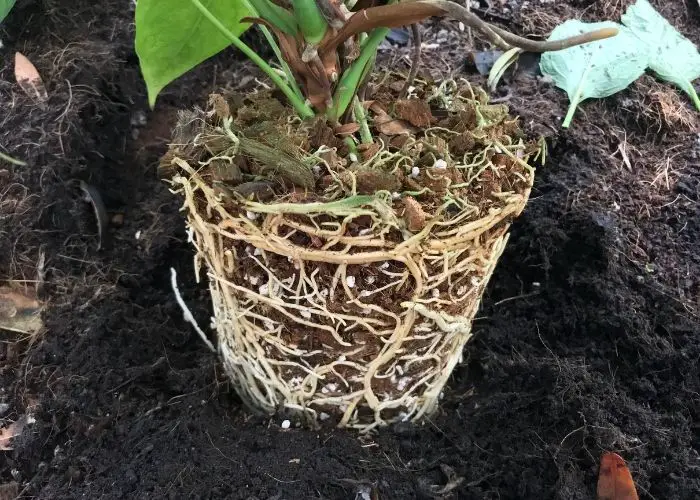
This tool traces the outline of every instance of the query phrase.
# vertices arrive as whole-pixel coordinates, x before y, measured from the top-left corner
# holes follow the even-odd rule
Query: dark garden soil
[[[168,141],[176,110],[204,104],[207,93],[251,81],[234,52],[220,55],[168,88],[150,112],[132,46],[133,26],[130,0],[21,0],[0,31],[0,148],[29,166],[0,165],[0,285],[37,286],[46,303],[44,332],[32,339],[0,331],[0,429],[29,413],[34,419],[12,443],[12,451],[0,451],[0,485],[15,483],[21,498],[142,498],[337,499],[370,498],[594,499],[598,460],[603,451],[617,451],[629,462],[642,499],[688,499],[700,497],[700,127],[687,97],[647,76],[613,98],[582,104],[567,132],[559,126],[567,105],[567,96],[525,68],[505,80],[496,95],[521,117],[528,134],[546,136],[550,152],[546,166],[539,169],[531,203],[513,228],[511,240],[488,289],[464,363],[456,369],[438,416],[422,427],[400,426],[363,439],[344,431],[281,430],[281,419],[252,418],[229,387],[218,363],[184,319],[171,290],[170,267],[177,269],[180,289],[201,325],[208,325],[211,312],[206,284],[193,285],[193,256],[176,199],[156,176],[155,166]],[[565,18],[618,19],[626,0],[571,0],[563,2],[480,1],[480,14],[521,34],[545,34]],[[483,84],[484,78],[465,64],[469,34],[444,21],[425,26],[428,69],[437,73],[450,63],[454,74]],[[14,83],[12,63],[15,50],[27,55],[43,76],[50,97],[45,107],[36,104]],[[658,0],[651,2],[696,44],[700,42],[700,9],[696,1]],[[99,189],[111,214],[123,214],[123,222],[113,221],[100,252],[94,213],[81,196],[79,179]],[[405,70],[406,47],[384,61]]]

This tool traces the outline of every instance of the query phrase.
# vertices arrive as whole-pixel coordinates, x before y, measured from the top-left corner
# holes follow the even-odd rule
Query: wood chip
[[[36,68],[27,57],[16,51],[15,58],[15,77],[17,82],[25,93],[34,100],[39,103],[43,103],[48,99],[48,95],[42,79]]]
[[[375,115],[373,119],[373,126],[382,134],[389,136],[393,136],[405,134],[406,135],[417,132],[410,125],[408,122],[398,119],[396,119],[387,113],[380,104],[373,100],[369,105],[369,108]]]
[[[358,152],[360,152],[363,161],[368,161],[380,151],[382,147],[381,144],[375,143],[370,144],[362,144],[358,146]]]
[[[403,135],[408,135],[412,133],[412,129],[408,123],[402,120],[394,119],[388,114],[375,116],[373,125],[379,132],[388,136]]]

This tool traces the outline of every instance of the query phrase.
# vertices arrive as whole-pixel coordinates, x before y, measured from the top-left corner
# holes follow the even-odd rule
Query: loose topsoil
[[[149,110],[133,47],[133,14],[131,1],[21,0],[0,30],[2,65],[0,75],[0,148],[29,165],[0,164],[0,285],[37,286],[46,305],[43,333],[32,338],[0,331],[0,429],[29,413],[34,419],[0,456],[0,498],[68,498],[407,499],[411,498],[594,499],[599,457],[603,451],[616,451],[628,461],[642,499],[688,499],[700,496],[700,123],[686,96],[648,75],[614,97],[582,104],[569,130],[559,127],[567,105],[566,96],[525,65],[503,82],[494,96],[509,105],[530,135],[547,137],[548,164],[538,170],[531,203],[513,228],[510,243],[489,286],[463,364],[456,369],[438,416],[422,427],[402,425],[362,439],[345,431],[281,430],[281,419],[252,418],[231,390],[216,360],[183,317],[170,286],[170,267],[177,271],[180,291],[201,325],[208,325],[211,312],[206,284],[194,284],[192,254],[177,200],[156,176],[157,160],[166,149],[177,110],[205,104],[207,93],[253,83],[250,67],[233,51],[217,56],[168,88],[153,111]],[[477,13],[520,34],[545,35],[566,18],[618,19],[628,0],[478,3]],[[427,72],[485,82],[468,63],[469,34],[448,21],[425,24]],[[44,107],[30,100],[13,80],[13,52],[25,53],[42,74],[50,97]],[[689,0],[651,1],[667,19],[696,44],[700,42],[700,6]],[[98,189],[114,219],[100,251],[94,213],[78,189],[80,179]],[[383,52],[382,63],[405,71],[407,46]]]

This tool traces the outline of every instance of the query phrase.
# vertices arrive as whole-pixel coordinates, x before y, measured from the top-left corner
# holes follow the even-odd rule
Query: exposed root
[[[321,192],[299,194],[295,191],[266,202],[231,195],[212,186],[207,168],[211,161],[190,150],[186,158],[170,157],[177,169],[172,179],[173,190],[183,196],[186,215],[196,249],[196,270],[204,264],[210,284],[220,355],[239,395],[254,409],[267,414],[283,409],[299,412],[314,422],[327,420],[365,432],[398,421],[419,420],[435,410],[444,387],[471,335],[471,325],[484,289],[505,246],[510,222],[524,210],[533,181],[533,170],[527,163],[530,147],[510,140],[485,124],[495,109],[484,105],[471,136],[486,145],[452,155],[447,141],[461,132],[435,127],[424,130],[425,138],[407,137],[401,148],[378,148],[360,167],[347,168],[326,149],[306,157],[321,166],[328,183]],[[362,172],[372,172],[372,179],[385,179],[380,172],[408,173],[400,192],[359,193]],[[402,198],[419,199],[424,222],[410,230]],[[451,110],[465,100],[447,86],[435,90],[432,98]],[[241,142],[227,121],[222,125],[233,146]],[[433,168],[418,168],[431,150]],[[414,193],[406,190],[406,185],[416,185]]]

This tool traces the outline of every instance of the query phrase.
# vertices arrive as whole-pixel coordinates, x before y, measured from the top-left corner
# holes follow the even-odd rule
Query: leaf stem
[[[362,104],[357,96],[355,96],[353,104],[353,108],[355,119],[359,122],[360,128],[360,134],[361,140],[363,144],[371,144],[374,142],[368,123],[366,114],[364,108]]]
[[[334,96],[334,106],[328,110],[328,117],[336,121],[343,115],[350,105],[363,78],[365,68],[372,58],[376,53],[378,47],[390,32],[389,28],[380,28],[373,31],[362,48],[360,55],[344,73],[342,76]]]
[[[573,118],[575,112],[578,106],[582,101],[582,97],[584,88],[584,84],[593,66],[593,57],[591,57],[588,62],[587,66],[581,77],[579,84],[573,97],[570,98],[570,105],[562,125],[563,128],[568,128]]]
[[[295,93],[292,89],[272,67],[268,64],[256,53],[229,30],[198,0],[189,0],[218,30],[230,40],[232,44],[242,52],[262,70],[266,73],[275,84],[285,95],[302,118],[310,118],[314,116],[313,110],[299,97]]]
[[[344,138],[344,142],[348,148],[350,153],[355,155],[358,156],[358,151],[356,143],[355,145],[355,141],[351,136],[350,138],[349,136]]]
[[[562,125],[563,128],[568,128],[572,120],[580,100],[576,100],[574,101],[572,100],[568,109],[567,113],[563,122]]]
[[[290,68],[282,56],[279,46],[269,29],[263,25],[259,25],[260,29],[276,56],[287,78],[287,80],[295,93],[302,101],[304,98],[302,93]],[[251,1],[247,0],[243,0],[243,1],[254,15],[260,15],[254,5],[251,5]]]
[[[317,4],[315,0],[291,0],[295,17],[299,25],[307,43],[317,45],[322,41],[328,29],[328,24]]]
[[[692,100],[697,110],[700,111],[700,99],[692,83],[693,82],[689,82],[687,86],[686,91],[688,93]]]

